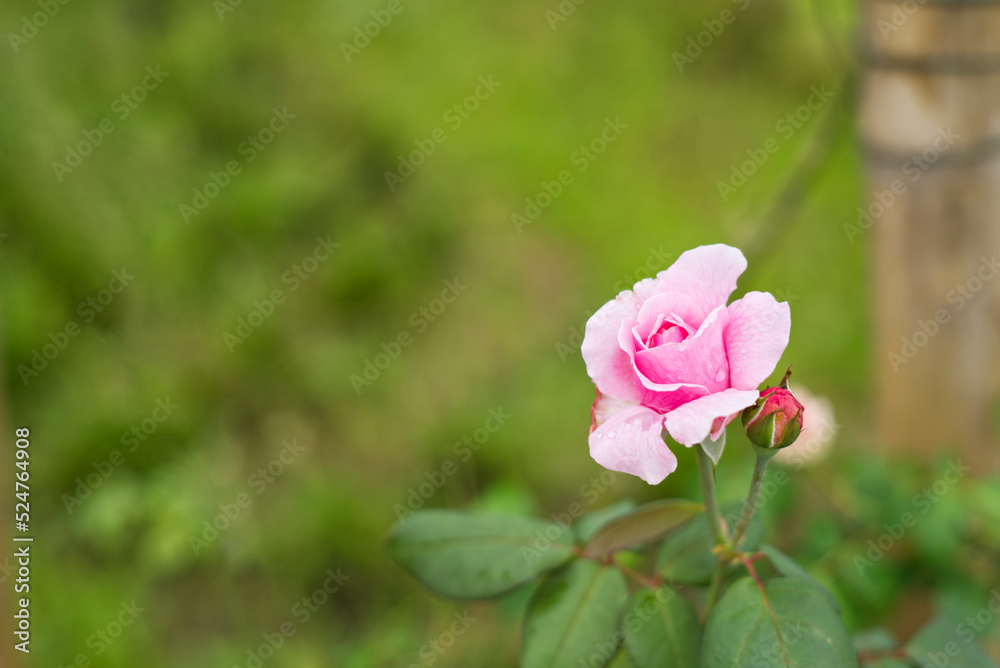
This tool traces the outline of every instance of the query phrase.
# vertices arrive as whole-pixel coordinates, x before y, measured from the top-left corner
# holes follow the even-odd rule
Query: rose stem
[[[716,497],[714,475],[714,466],[703,447],[699,444],[696,448],[703,497],[706,508],[706,514],[711,533],[717,546],[724,546],[725,544]],[[718,596],[727,565],[728,557],[720,551],[717,555],[717,562],[713,573],[706,603],[705,614],[707,618]]]
[[[739,521],[727,544],[730,551],[737,547],[756,511],[763,479],[771,456],[760,456],[758,453],[747,498],[743,507]]]

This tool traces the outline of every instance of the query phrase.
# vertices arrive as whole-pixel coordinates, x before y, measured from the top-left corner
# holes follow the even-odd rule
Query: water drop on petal
[[[723,370],[721,369],[716,373],[715,377],[715,381],[718,382],[722,382],[725,378],[727,373]]]
[[[608,438],[610,439],[614,439],[616,435],[616,432],[614,431],[610,431],[608,434]]]

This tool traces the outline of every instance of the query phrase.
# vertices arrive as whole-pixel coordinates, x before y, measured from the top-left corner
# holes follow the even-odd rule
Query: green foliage
[[[712,612],[705,628],[701,668],[752,668],[759,665],[787,666],[791,668],[857,668],[858,662],[843,623],[829,603],[812,585],[799,578],[776,578],[761,586],[750,577],[737,581],[727,592]]]
[[[640,611],[645,614],[635,616],[626,622],[625,630],[628,652],[637,668],[686,668],[697,666],[701,652],[702,630],[696,612],[689,602],[673,589],[657,589],[645,588],[638,591],[633,598],[630,609],[635,612]]]
[[[651,542],[677,529],[704,511],[703,505],[692,502],[668,499],[641,507],[629,513],[609,522],[598,530],[584,548],[584,555],[593,558],[604,557],[616,551]]]
[[[760,550],[770,561],[779,573],[787,577],[798,578],[814,586],[828,601],[839,614],[839,607],[835,599],[828,589],[817,581],[801,566],[792,559],[773,546],[766,544],[761,544]]]
[[[566,532],[556,524],[527,518],[499,515],[469,514],[440,510],[417,513],[397,527],[387,542],[387,550],[399,563],[437,593],[454,598],[488,598],[508,591],[547,571],[568,561],[573,555],[573,544],[566,539]],[[539,541],[545,541],[545,549],[539,549]]]
[[[903,649],[889,633],[877,630],[857,636],[853,645],[830,592],[789,556],[767,543],[757,552],[733,552],[707,538],[707,522],[701,505],[679,500],[664,500],[637,507],[627,499],[580,517],[572,526],[515,516],[435,510],[416,512],[394,530],[387,543],[389,554],[436,593],[457,598],[490,598],[540,578],[525,606],[521,654],[523,668],[577,668],[581,666],[630,668],[754,668],[762,665],[792,668],[858,668],[860,656],[867,667],[904,668],[911,661],[955,660],[956,668],[988,668],[992,665],[959,626],[943,620],[933,622]],[[727,587],[721,579],[705,591],[701,576],[706,568],[719,578],[713,563],[750,572]],[[688,584],[683,594],[659,581],[665,570]],[[780,577],[760,579],[754,564],[766,558]],[[657,566],[655,579],[640,573],[647,566]],[[658,543],[655,560],[642,548]],[[520,607],[530,588],[519,588]],[[758,527],[748,543],[757,544],[760,531]],[[724,592],[713,608],[717,585]],[[503,608],[510,609],[511,597],[504,598]],[[635,586],[630,598],[629,581]]]
[[[616,636],[628,596],[628,591],[624,575],[618,570],[608,565],[589,560],[580,560],[551,575],[544,580],[532,600],[524,623],[522,661],[522,668],[578,668],[581,663],[599,668],[611,660],[617,652]]]
[[[628,514],[636,508],[635,503],[629,499],[623,499],[611,505],[584,515],[574,524],[574,531],[580,543],[585,543],[591,540],[596,532],[610,522]]]

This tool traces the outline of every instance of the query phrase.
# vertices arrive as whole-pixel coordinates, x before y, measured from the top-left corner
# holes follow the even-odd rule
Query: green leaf
[[[847,633],[839,617],[826,600],[814,587],[797,578],[778,578],[767,582],[763,590],[753,578],[745,577],[732,585],[713,610],[707,622],[704,637],[701,668],[755,668],[762,665],[786,668],[858,668],[858,662]]]
[[[591,560],[579,560],[545,578],[531,602],[524,624],[522,656],[522,668],[578,668],[583,665],[594,668],[605,666],[618,654],[622,638],[620,623],[628,597],[627,585],[623,574],[614,567]]]
[[[974,642],[975,634],[967,623],[957,623],[945,616],[937,616],[912,638],[906,647],[908,653],[922,665],[932,666],[937,665],[953,668],[996,668],[996,664],[992,662]]]
[[[660,546],[656,560],[658,573],[667,580],[691,584],[706,584],[711,577],[717,559],[712,552],[714,541],[710,533],[708,523],[703,514],[667,537]],[[762,530],[758,517],[754,517],[747,529],[740,549],[753,552],[759,542]],[[742,505],[739,501],[722,505],[722,512],[731,533],[738,522]]]
[[[615,551],[651,542],[657,540],[703,512],[703,505],[689,501],[668,499],[642,506],[632,512],[606,524],[599,529],[584,549],[584,556],[594,558],[602,558]]]
[[[624,622],[627,648],[636,668],[692,668],[697,665],[700,653],[702,632],[698,618],[691,604],[672,588],[651,589],[647,588],[636,592]]]
[[[712,441],[710,437],[698,445],[700,446],[712,461],[714,466],[717,466],[720,460],[726,441],[726,433],[724,430],[717,441]]]
[[[530,518],[439,510],[418,512],[394,529],[387,542],[387,550],[398,563],[439,595],[457,598],[487,598],[506,592],[543,573],[561,565],[573,557],[574,553],[570,532],[557,524]]]
[[[840,608],[831,592],[813,577],[802,567],[790,557],[786,555],[776,548],[768,544],[762,544],[759,549],[765,554],[780,574],[788,577],[801,578],[818,589],[827,599],[836,612],[840,613]]]
[[[591,539],[598,530],[611,521],[619,518],[633,511],[636,507],[634,502],[629,499],[624,499],[604,508],[585,514],[574,525],[574,529],[580,542],[585,543]]]

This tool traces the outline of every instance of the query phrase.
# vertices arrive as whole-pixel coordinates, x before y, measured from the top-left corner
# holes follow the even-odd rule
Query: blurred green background
[[[995,485],[970,486],[934,509],[935,524],[861,577],[850,560],[932,473],[856,459],[867,448],[868,336],[866,239],[850,244],[842,228],[862,199],[860,163],[853,146],[849,84],[855,3],[711,2],[562,3],[565,21],[549,23],[561,5],[551,2],[243,2],[119,0],[53,3],[56,12],[28,38],[38,2],[11,1],[0,6],[0,255],[7,423],[32,429],[33,666],[69,665],[82,653],[97,666],[248,666],[248,656],[287,621],[297,629],[265,666],[428,666],[420,650],[466,608],[477,620],[436,666],[515,666],[521,591],[498,606],[436,601],[384,556],[381,543],[414,492],[451,461],[454,467],[424,505],[551,515],[581,498],[581,485],[600,474],[585,445],[593,390],[578,351],[583,323],[603,302],[692,246],[723,241],[744,248],[752,264],[738,290],[766,289],[791,302],[794,328],[783,364],[795,363],[796,380],[835,402],[842,453],[781,491],[765,509],[771,541],[798,555],[838,591],[852,629],[888,618],[905,631],[900,615],[938,584],[961,605],[984,606],[997,576],[997,531],[979,536],[980,547],[937,539],[966,501],[981,510],[1000,506]],[[680,452],[681,470],[656,489],[623,475],[592,506],[697,492],[690,452]],[[724,498],[743,494],[751,462],[741,434],[733,432],[720,482]],[[716,185],[771,136],[781,147],[725,202]],[[736,18],[679,72],[675,56],[727,8]],[[788,137],[775,124],[807,101],[814,86],[838,92]],[[529,226],[513,221],[565,169],[573,178]],[[385,178],[436,132],[445,138],[401,184]],[[338,571],[350,579],[308,616],[295,606]],[[510,415],[469,457],[456,445],[485,425],[492,409]],[[627,126],[591,161],[576,153],[601,135],[608,118]],[[145,610],[111,642],[95,641],[133,600]],[[196,550],[191,544],[225,508],[240,510],[225,530]],[[379,16],[387,24],[348,60],[343,46]],[[378,356],[405,332],[411,337],[390,363]],[[448,280],[464,286],[452,304],[437,303]],[[275,108],[293,116],[279,132],[267,134]],[[113,271],[134,275],[118,293]],[[488,95],[479,77],[499,83]],[[176,404],[167,417],[156,402]]]

